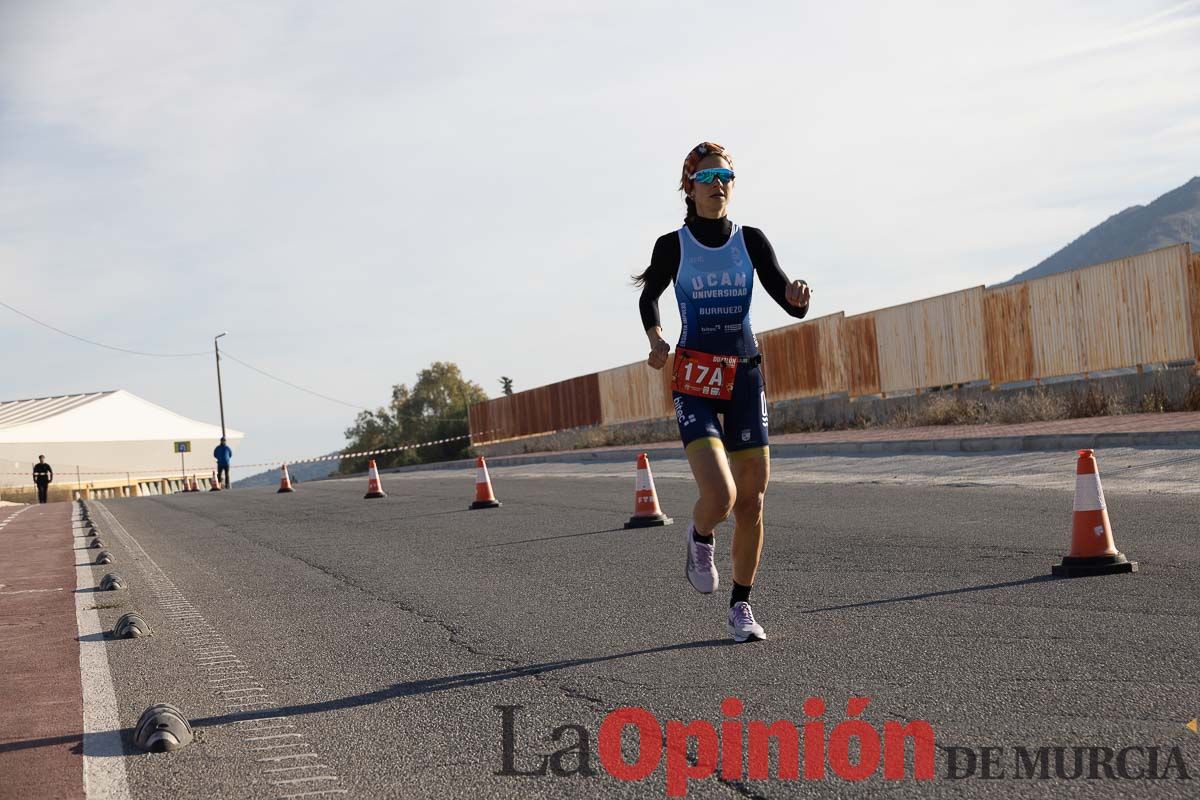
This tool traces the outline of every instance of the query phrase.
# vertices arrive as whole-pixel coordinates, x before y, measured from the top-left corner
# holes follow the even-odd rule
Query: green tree
[[[504,396],[511,396],[513,393],[513,380],[503,375],[500,379]]]
[[[390,403],[373,411],[360,412],[353,425],[344,431],[349,443],[343,452],[355,452],[396,447],[462,436],[469,432],[468,409],[470,405],[487,400],[486,392],[477,384],[464,378],[458,366],[448,362],[435,362],[418,374],[416,382],[411,389],[405,384],[393,385]],[[377,466],[382,467],[450,460],[468,457],[470,442],[465,439],[375,456]],[[342,459],[338,470],[343,473],[361,472],[367,468],[368,457]]]

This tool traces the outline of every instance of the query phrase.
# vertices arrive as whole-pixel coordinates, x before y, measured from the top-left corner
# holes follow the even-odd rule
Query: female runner
[[[733,583],[726,626],[736,642],[766,639],[764,630],[755,620],[749,600],[763,545],[763,503],[769,476],[768,409],[757,342],[751,329],[749,310],[755,273],[768,294],[794,318],[806,316],[811,295],[806,281],[789,281],[779,265],[772,247],[760,229],[734,225],[727,217],[735,176],[731,157],[721,145],[704,141],[685,158],[680,184],[687,208],[684,226],[657,239],[649,267],[634,279],[643,289],[639,303],[642,322],[650,343],[649,366],[660,370],[666,365],[671,346],[663,339],[657,300],[673,280],[683,326],[675,353],[672,397],[680,433],[699,494],[686,535],[685,575],[697,592],[712,593],[720,581],[714,561],[715,528],[733,512],[735,523],[732,545]]]

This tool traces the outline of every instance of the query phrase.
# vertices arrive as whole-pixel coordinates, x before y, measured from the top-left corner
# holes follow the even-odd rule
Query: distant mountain
[[[303,482],[325,478],[338,469],[339,460],[322,461],[304,464],[288,465],[289,477],[295,482]],[[276,467],[267,471],[234,481],[233,488],[241,488],[259,486],[278,486],[280,479],[280,468]]]
[[[1044,276],[1084,266],[1101,263],[1184,242],[1191,242],[1194,251],[1200,248],[1200,177],[1195,177],[1182,186],[1163,195],[1146,206],[1132,206],[1109,218],[1034,267],[1015,276],[1011,281],[1020,281]]]

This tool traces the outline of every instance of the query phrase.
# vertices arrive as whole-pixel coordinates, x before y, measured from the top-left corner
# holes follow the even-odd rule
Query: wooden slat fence
[[[1025,282],[991,288],[977,287],[849,317],[840,312],[758,334],[770,400],[845,394],[852,398],[879,394],[886,395],[984,381],[994,385],[1167,362],[1195,361],[1200,350],[1200,257],[1184,244]],[[670,365],[658,372],[642,361],[480,403],[469,409],[473,443],[490,442],[591,425],[653,420],[671,416]]]

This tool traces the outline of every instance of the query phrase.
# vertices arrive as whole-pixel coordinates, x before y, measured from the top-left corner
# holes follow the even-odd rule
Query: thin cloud
[[[1114,34],[1094,41],[1060,50],[1037,59],[1035,63],[1042,63],[1065,60],[1096,55],[1109,51],[1177,34],[1200,26],[1200,1],[1190,0],[1165,11],[1152,15],[1130,24]],[[1177,19],[1167,19],[1190,9],[1192,11]]]

